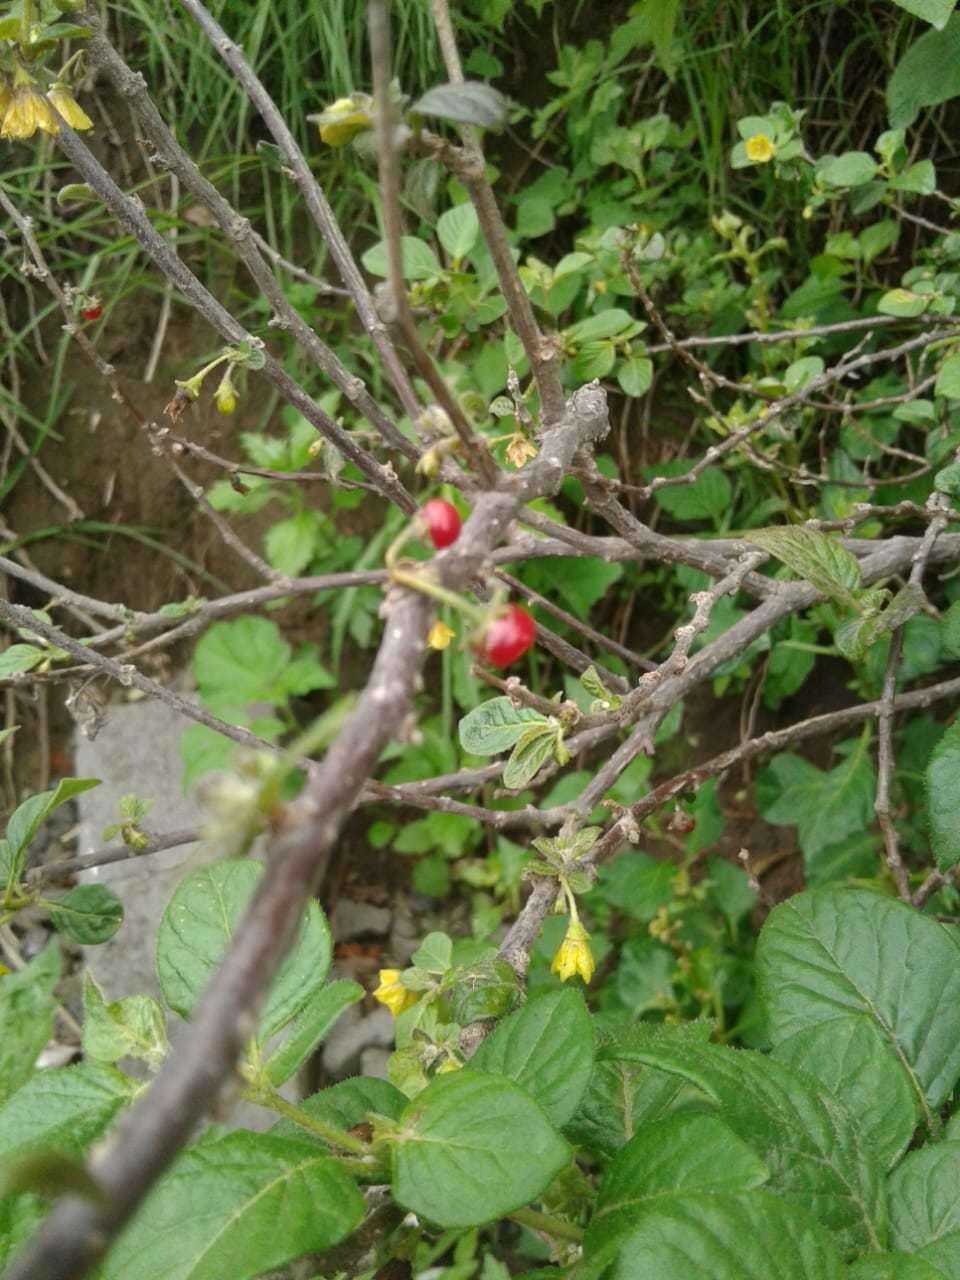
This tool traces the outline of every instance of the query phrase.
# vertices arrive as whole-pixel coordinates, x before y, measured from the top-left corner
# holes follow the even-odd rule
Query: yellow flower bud
[[[751,162],[761,164],[767,163],[775,157],[776,147],[768,136],[762,133],[758,133],[746,140],[745,147],[746,156]]]
[[[218,391],[216,398],[216,409],[222,414],[227,415],[231,415],[235,412],[237,405],[237,398],[231,387],[227,389]]]
[[[307,118],[318,125],[321,139],[326,144],[333,147],[343,147],[357,135],[374,127],[371,113],[372,101],[366,94],[338,99],[319,114]]]
[[[71,128],[82,131],[93,128],[93,123],[68,90],[62,84],[54,84],[47,96],[48,100]]]
[[[595,970],[595,961],[589,945],[589,935],[579,920],[571,920],[565,936],[552,961],[551,971],[559,976],[564,982],[574,975],[579,973],[585,983],[589,983]]]
[[[436,1071],[437,1075],[450,1073],[462,1069],[463,1064],[458,1061],[454,1058],[448,1057],[440,1067]]]
[[[374,998],[386,1006],[394,1017],[398,1016],[417,1001],[417,994],[403,987],[399,980],[401,971],[397,969],[380,969],[379,974],[380,984],[373,992]]]
[[[447,648],[455,635],[454,630],[443,621],[437,621],[430,630],[427,641],[429,648],[436,650],[443,650]]]

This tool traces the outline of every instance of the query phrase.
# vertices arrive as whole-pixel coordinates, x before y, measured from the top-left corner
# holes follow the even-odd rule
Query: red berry
[[[479,646],[480,655],[494,666],[505,667],[512,663],[531,647],[535,639],[535,623],[530,614],[517,605],[511,605],[505,613],[488,624]]]
[[[89,321],[94,321],[100,318],[102,311],[102,307],[99,303],[82,309],[80,313],[83,319]]]
[[[442,499],[434,498],[427,501],[420,510],[419,519],[422,527],[435,548],[442,549],[452,544],[458,537],[461,527],[460,516],[451,502]]]

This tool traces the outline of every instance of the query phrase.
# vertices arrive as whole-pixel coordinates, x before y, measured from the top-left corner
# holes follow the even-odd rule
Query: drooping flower
[[[776,146],[766,134],[758,133],[746,140],[745,145],[746,156],[751,162],[761,164],[767,163],[773,159],[776,153]]]
[[[397,1017],[416,1002],[418,997],[416,993],[405,988],[399,981],[401,971],[397,969],[380,969],[379,974],[380,984],[373,992],[374,997],[388,1008],[393,1016]]]
[[[47,96],[48,100],[71,128],[81,131],[90,129],[94,126],[92,121],[63,83],[54,83]]]
[[[352,97],[339,99],[324,109],[322,113],[307,118],[318,125],[321,139],[326,144],[332,147],[343,147],[357,135],[373,127],[372,100],[368,95],[357,94]]]
[[[551,966],[551,972],[557,974],[563,982],[576,974],[589,984],[595,969],[595,961],[589,945],[589,935],[578,919],[571,919],[562,943],[555,954]]]
[[[22,141],[31,138],[38,128],[50,134],[57,134],[59,126],[47,100],[28,83],[21,83],[11,92],[0,126],[0,137],[13,141]]]

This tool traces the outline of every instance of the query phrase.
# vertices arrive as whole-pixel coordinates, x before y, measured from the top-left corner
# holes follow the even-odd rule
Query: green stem
[[[267,1108],[286,1118],[335,1147],[358,1156],[369,1156],[370,1148],[366,1142],[314,1116],[287,1100],[267,1085],[251,1085],[241,1091],[245,1099]]]
[[[487,611],[471,605],[457,594],[444,588],[425,575],[414,573],[398,568],[390,568],[390,577],[394,582],[425,594],[441,603],[445,604],[465,615],[477,626],[484,621]]]
[[[530,1208],[523,1208],[507,1215],[513,1221],[532,1230],[543,1232],[559,1239],[580,1243],[583,1239],[583,1230],[574,1224]]]

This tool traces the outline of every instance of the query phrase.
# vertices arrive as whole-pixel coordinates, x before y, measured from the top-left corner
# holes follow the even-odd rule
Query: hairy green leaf
[[[297,1016],[287,1037],[266,1063],[265,1070],[271,1084],[277,1088],[291,1077],[326,1035],[345,1009],[363,999],[365,991],[357,982],[340,980],[318,988]]]
[[[400,1132],[392,1147],[394,1196],[402,1206],[443,1227],[480,1225],[528,1204],[550,1183],[570,1158],[570,1148],[550,1124],[544,1112],[528,1093],[505,1077],[466,1069],[436,1078],[402,1113]]]
[[[768,1018],[768,1030],[774,1044],[853,1014],[866,1018],[909,1079],[917,1101],[928,1119],[945,1102],[960,1075],[960,948],[942,925],[898,901],[867,890],[828,887],[796,896],[774,908],[763,927],[757,950],[757,972]]]
[[[17,1091],[32,1074],[36,1060],[52,1034],[55,1007],[52,995],[61,973],[62,960],[59,940],[53,937],[49,943],[20,970],[0,977],[0,1104]]]
[[[939,870],[945,871],[960,862],[960,721],[955,721],[948,728],[932,753],[925,775],[926,781],[931,842]]]
[[[796,574],[806,580],[819,591],[849,607],[854,607],[856,594],[861,589],[861,575],[858,561],[839,541],[818,530],[798,526],[752,530],[743,535],[746,540],[760,547],[781,561]]]
[[[813,1079],[757,1052],[689,1042],[663,1034],[651,1035],[638,1026],[627,1040],[601,1049],[600,1058],[616,1055],[622,1060],[643,1062],[662,1070],[675,1072],[703,1092],[701,1107],[713,1104],[721,1118],[770,1170],[769,1189],[814,1214],[833,1233],[844,1248],[864,1249],[882,1247],[886,1234],[886,1213],[878,1159],[862,1136],[853,1115]]]
[[[930,1145],[910,1153],[890,1177],[889,1186],[891,1243],[897,1249],[919,1255],[950,1277],[957,1276],[960,1263],[960,1200],[956,1191],[960,1183],[960,1141],[946,1141]]]
[[[475,755],[492,755],[511,749],[520,739],[532,724],[548,725],[548,718],[530,708],[514,706],[509,697],[504,696],[488,700],[470,712],[460,721],[459,730],[460,743],[464,750]]]
[[[132,1097],[139,1085],[111,1067],[91,1062],[38,1072],[0,1107],[0,1163],[4,1164],[23,1154],[35,1151],[54,1150],[69,1155],[79,1155],[106,1130],[116,1115]]]
[[[594,1064],[594,1034],[592,1021],[580,993],[571,989],[545,991],[505,1018],[481,1044],[470,1061],[471,1069],[499,1073],[526,1089],[539,1103],[553,1124],[560,1127],[572,1118],[587,1087]]]
[[[157,967],[161,990],[168,1005],[183,1017],[188,1019],[201,993],[218,966],[254,892],[264,869],[259,863],[232,858],[195,872],[180,883],[165,911],[158,930]],[[324,981],[330,965],[332,945],[328,924],[318,904],[312,900],[306,908],[298,942],[285,960],[265,1002],[259,1020],[259,1037],[264,1040],[285,1026],[303,1009]]]
[[[119,928],[123,920],[123,905],[114,892],[104,884],[83,884],[72,889],[54,903],[49,904],[50,919],[55,928],[66,937],[80,945],[96,945],[108,941]]]
[[[281,1266],[309,1252],[328,1248],[349,1233],[363,1217],[364,1202],[352,1178],[314,1143],[240,1130],[216,1140],[205,1141],[183,1153],[153,1189],[138,1214],[113,1245],[102,1268],[102,1280],[244,1280]]]

